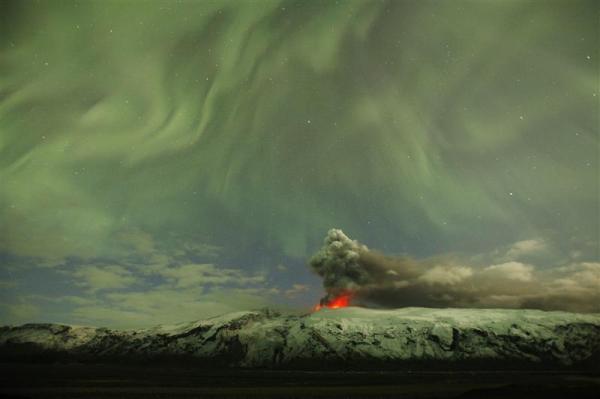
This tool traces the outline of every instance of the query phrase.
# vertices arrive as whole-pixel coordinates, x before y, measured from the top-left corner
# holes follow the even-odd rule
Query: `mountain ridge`
[[[468,367],[501,368],[524,367],[549,368],[596,367],[600,358],[600,314],[583,314],[534,310],[405,308],[389,310],[350,307],[341,309],[327,309],[304,315],[283,314],[267,310],[234,312],[207,319],[140,329],[117,330],[108,328],[47,323],[0,327],[0,356],[11,361],[36,361],[40,359],[93,362],[166,360],[181,361],[214,367],[323,369],[329,367],[390,369],[444,367],[457,368]]]

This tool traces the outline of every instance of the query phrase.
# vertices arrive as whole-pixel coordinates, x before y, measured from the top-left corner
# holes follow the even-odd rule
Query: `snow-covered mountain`
[[[580,314],[531,310],[405,308],[393,310],[378,310],[351,307],[340,309],[326,309],[302,316],[281,314],[270,311],[249,311],[232,313],[200,321],[140,330],[121,330],[53,324],[30,324],[0,327],[0,354],[2,358],[12,360],[58,359],[100,362],[118,360],[140,361],[155,359],[193,360],[210,367],[215,366],[318,369],[332,366],[349,368],[478,367],[538,366],[543,367],[598,367],[600,356],[600,314]]]

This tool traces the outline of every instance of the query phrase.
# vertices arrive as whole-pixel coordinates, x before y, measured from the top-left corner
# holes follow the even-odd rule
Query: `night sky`
[[[555,273],[554,288],[600,291],[599,85],[599,7],[596,1],[119,1],[0,1],[0,320],[3,324],[42,321],[129,327],[193,320],[230,311],[265,307],[306,311],[323,296],[322,281],[307,265],[330,228],[341,228],[349,237],[391,256],[403,255],[420,261],[452,257],[454,263],[473,270],[517,270],[520,280]]]

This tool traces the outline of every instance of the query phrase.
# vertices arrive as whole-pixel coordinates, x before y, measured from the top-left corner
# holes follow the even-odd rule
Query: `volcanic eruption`
[[[350,305],[350,301],[352,298],[352,294],[348,293],[343,293],[331,298],[327,297],[323,298],[314,308],[315,312],[323,308],[327,308],[334,309],[346,307]]]
[[[340,229],[330,229],[325,239],[323,247],[311,258],[310,264],[314,271],[323,278],[324,287],[327,293],[313,309],[318,310],[325,307],[334,309],[349,306],[351,300],[360,284],[367,282],[368,277],[359,263],[359,252],[362,250],[367,251],[366,247],[349,238]]]
[[[509,259],[503,263],[477,264],[468,258],[441,256],[424,259],[416,259],[406,256],[387,256],[351,239],[338,229],[329,229],[322,246],[309,262],[312,270],[322,278],[326,294],[314,309],[346,307],[350,304],[378,308],[395,308],[411,306],[421,307],[500,308],[530,308],[584,312],[598,312],[600,271],[600,264],[589,262],[561,270],[545,270]]]

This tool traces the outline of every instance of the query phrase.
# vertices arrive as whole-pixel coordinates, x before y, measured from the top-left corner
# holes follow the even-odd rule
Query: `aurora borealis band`
[[[307,259],[318,249],[327,230],[334,226],[381,252],[423,258],[447,256],[477,269],[512,263],[527,266],[534,279],[536,271],[564,271],[600,288],[599,221],[599,7],[596,1],[145,1],[5,1],[0,1],[0,316],[5,322],[48,321],[130,326],[187,320],[234,310],[263,306],[310,307],[322,296],[321,281],[307,268]]]

